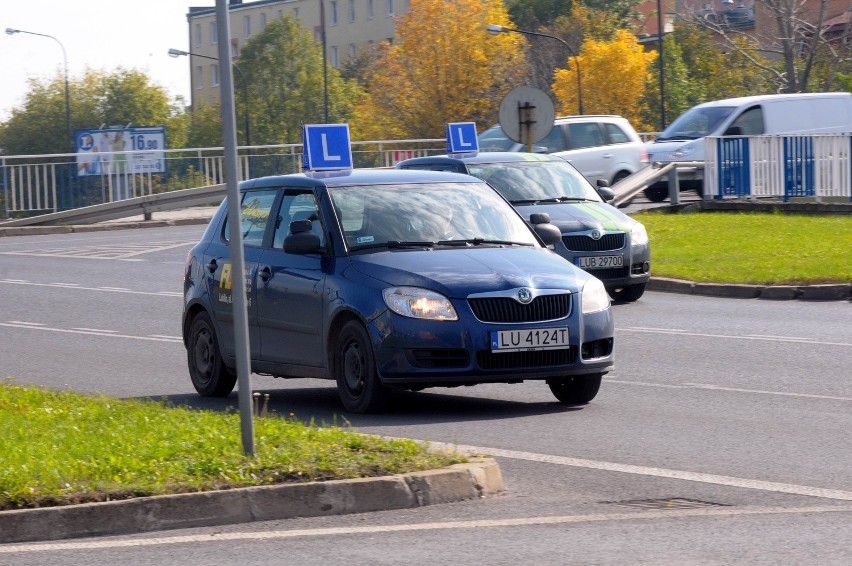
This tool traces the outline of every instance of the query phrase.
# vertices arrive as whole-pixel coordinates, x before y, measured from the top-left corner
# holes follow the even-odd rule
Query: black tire
[[[643,190],[646,197],[649,201],[654,202],[661,202],[668,198],[668,189],[667,185],[652,185]]]
[[[609,293],[614,302],[625,303],[633,302],[641,298],[645,291],[646,283],[627,286],[617,290],[611,290]]]
[[[235,386],[237,379],[236,373],[228,368],[224,363],[215,330],[209,315],[205,312],[201,312],[194,317],[190,328],[187,349],[189,372],[194,387],[199,394],[206,397],[221,397],[226,396],[232,392]]]
[[[333,367],[337,385],[338,394],[345,409],[353,413],[372,413],[384,411],[389,404],[390,390],[381,384],[377,371],[373,349],[366,329],[358,321],[350,321],[343,326],[334,343],[333,358]]]
[[[562,403],[570,405],[577,405],[586,404],[592,400],[598,393],[601,383],[603,374],[594,374],[590,375],[572,376],[547,380],[547,383],[554,396]]]
[[[622,180],[627,177],[630,176],[630,173],[622,170],[615,174],[615,175],[611,182],[610,187],[614,186],[615,185]]]

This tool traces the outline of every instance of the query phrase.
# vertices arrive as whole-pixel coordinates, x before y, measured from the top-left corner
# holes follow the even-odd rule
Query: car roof
[[[312,187],[323,186],[327,187],[411,183],[481,183],[479,179],[457,173],[423,170],[375,169],[353,169],[337,171],[320,171],[263,177],[245,181],[239,184],[242,190],[253,188],[278,187],[285,185],[293,187]]]
[[[477,153],[440,155],[408,159],[397,164],[398,165],[435,164],[456,164],[463,163],[472,164],[514,162],[545,162],[550,161],[565,162],[561,158],[546,154],[519,152],[481,152]]]

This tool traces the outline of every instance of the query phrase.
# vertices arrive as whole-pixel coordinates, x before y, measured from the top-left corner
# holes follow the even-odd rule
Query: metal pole
[[[55,37],[51,35],[10,28],[6,28],[6,33],[10,35],[17,33],[21,33],[50,38],[58,43],[62,51],[63,56],[64,70],[65,110],[66,134],[66,140],[70,152],[74,152],[75,146],[71,132],[70,94],[68,72],[68,66],[67,53],[62,42]]]
[[[225,39],[230,37],[228,0],[216,0],[217,28],[219,37],[224,39],[219,42],[219,60],[228,64],[221,65],[220,95],[221,99],[225,173],[227,190],[230,248],[233,277],[233,304],[232,302],[240,416],[243,450],[246,455],[254,457],[254,433],[250,376],[251,372],[247,308],[246,281],[243,242],[241,230],[241,206],[237,175],[238,159],[236,129],[236,115],[234,105],[232,67],[229,50],[231,44]]]
[[[329,123],[328,106],[328,96],[327,73],[327,44],[325,18],[324,0],[320,0],[321,37],[323,56],[323,82],[324,104],[324,122]]]
[[[657,19],[658,27],[659,49],[659,77],[660,99],[660,107],[661,133],[666,127],[665,99],[664,68],[664,51],[663,42],[664,34],[662,12],[661,0],[657,0]]]
[[[489,24],[486,29],[490,33],[513,32],[526,35],[545,37],[557,40],[563,44],[568,50],[570,55],[573,57],[577,73],[577,83],[578,111],[579,115],[584,115],[584,110],[582,98],[582,85],[580,64],[578,55],[565,40],[556,36],[537,32],[509,28],[493,24]]]

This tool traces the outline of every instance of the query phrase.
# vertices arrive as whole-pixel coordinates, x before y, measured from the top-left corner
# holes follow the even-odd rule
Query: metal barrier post
[[[668,173],[667,177],[668,181],[669,196],[671,205],[675,205],[679,204],[679,191],[678,168],[674,166]]]

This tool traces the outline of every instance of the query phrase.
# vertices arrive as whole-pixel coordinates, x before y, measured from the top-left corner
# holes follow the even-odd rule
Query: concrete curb
[[[137,498],[119,501],[0,512],[0,543],[43,541],[95,536],[116,535],[294,518],[337,515],[419,507],[428,505],[476,499],[496,495],[505,491],[499,466],[493,458],[471,457],[471,462],[440,469],[384,477],[243,488],[239,489]]]
[[[852,301],[852,284],[834,284],[803,286],[769,286],[734,284],[704,283],[697,283],[685,280],[659,277],[652,277],[647,284],[647,290],[718,297],[775,300],[835,301]]]

